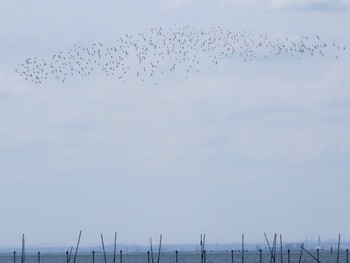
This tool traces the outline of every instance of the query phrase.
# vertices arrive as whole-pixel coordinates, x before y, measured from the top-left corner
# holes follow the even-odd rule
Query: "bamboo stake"
[[[307,253],[314,259],[319,263],[322,263],[317,259],[319,258],[314,257],[311,253],[302,246],[301,245],[302,250],[303,250]]]
[[[203,247],[202,234],[200,236],[200,242],[201,256],[201,263],[203,263]]]
[[[244,263],[244,234],[242,234],[242,251],[241,258],[241,262]]]
[[[106,256],[104,243],[103,236],[101,233],[101,239],[103,251],[104,258],[104,262],[107,263],[107,261]]]
[[[75,253],[73,263],[77,262],[76,261],[76,259],[78,251],[80,240],[82,232],[83,231],[80,231],[78,239]]]
[[[272,254],[272,252],[270,244],[267,237],[266,233],[264,233],[265,238],[269,248],[270,253]]]
[[[273,257],[273,248],[271,248],[269,241],[267,237],[266,233],[264,233],[265,238],[269,248],[270,254],[270,263],[272,263]]]
[[[280,247],[281,259],[281,263],[283,263],[283,256],[282,241],[282,236],[280,233]]]
[[[25,263],[25,238],[23,233],[22,238],[22,252],[21,263]]]
[[[205,241],[206,235],[204,232],[203,237],[202,252],[202,257],[203,263],[205,263]]]
[[[301,248],[300,256],[299,259],[299,263],[301,263],[302,255],[302,253],[304,249],[304,243],[302,243]]]
[[[158,253],[157,263],[160,263],[160,254],[161,250],[162,238],[162,233],[160,236],[159,250]]]
[[[277,235],[275,232],[274,241],[274,249],[273,262],[275,263],[276,262],[276,258],[277,244]]]
[[[339,259],[340,245],[340,236],[342,235],[339,234],[338,240],[337,255],[337,263],[339,263]]]
[[[69,263],[70,261],[73,249],[73,246],[72,246],[69,253],[69,257],[68,254],[68,250],[67,253],[67,262]]]
[[[152,244],[152,240],[150,237],[150,241],[151,253],[151,257],[152,263],[154,263],[153,250]]]
[[[114,242],[114,250],[113,259],[113,263],[116,263],[116,246],[117,234],[115,231]]]

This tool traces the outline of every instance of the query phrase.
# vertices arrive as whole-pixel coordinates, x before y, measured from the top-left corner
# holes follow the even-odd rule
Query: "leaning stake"
[[[105,250],[103,238],[103,236],[101,233],[101,239],[103,251],[104,258],[104,262],[107,263]]]
[[[337,263],[339,263],[339,259],[340,245],[340,235],[339,233],[338,242],[337,255]]]
[[[161,250],[162,238],[162,233],[160,236],[159,250],[158,253],[157,263],[161,262],[160,261],[160,254]]]
[[[80,240],[82,232],[83,231],[80,231],[78,239],[75,253],[73,263],[77,262],[76,261],[76,259],[78,251]]]

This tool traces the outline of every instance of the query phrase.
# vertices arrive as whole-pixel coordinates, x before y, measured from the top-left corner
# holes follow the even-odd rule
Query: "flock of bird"
[[[322,41],[318,35],[310,36],[301,36],[298,40],[286,38],[273,38],[265,34],[244,31],[235,33],[221,27],[215,27],[208,29],[197,29],[189,26],[177,28],[174,24],[173,28],[165,29],[161,27],[152,28],[148,34],[140,33],[133,35],[126,34],[115,41],[114,45],[105,45],[101,43],[95,43],[86,47],[75,45],[67,51],[61,51],[46,59],[39,59],[35,57],[26,59],[24,63],[18,65],[16,72],[26,80],[40,85],[46,80],[52,78],[64,82],[75,76],[87,76],[99,71],[103,72],[108,76],[113,76],[123,82],[129,76],[137,78],[143,81],[153,78],[154,84],[157,85],[157,76],[164,76],[176,70],[182,71],[187,79],[192,74],[206,68],[217,67],[224,60],[239,58],[245,62],[283,56],[291,56],[298,59],[316,56],[322,57],[329,56],[339,59],[342,53],[346,51],[346,47]]]

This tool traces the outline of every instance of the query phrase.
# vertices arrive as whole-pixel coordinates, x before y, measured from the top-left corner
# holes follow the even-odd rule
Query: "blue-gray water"
[[[243,256],[243,263],[299,263],[317,263],[317,261],[305,251],[303,251],[300,259],[300,251],[294,250],[296,251],[290,251],[289,258],[287,251],[283,253],[282,260],[280,252],[275,254],[275,262],[271,259],[271,255],[269,251],[263,251],[260,258],[260,251],[255,251],[245,252]],[[183,252],[179,251],[177,259],[176,259],[176,252],[162,252],[160,255],[160,263],[201,263],[201,254],[198,252]],[[205,257],[205,263],[242,263],[242,253],[227,251],[225,252],[206,252]],[[67,263],[67,257],[66,253],[41,253],[39,257],[38,253],[25,254],[25,263]],[[347,250],[341,250],[338,258],[337,251],[329,252],[331,251],[319,251],[319,261],[322,263],[349,263],[348,254]],[[121,259],[119,252],[116,256],[115,261],[117,263],[152,263],[152,256],[145,253],[126,253],[124,252]],[[93,257],[93,253],[78,253],[75,260],[75,263],[104,263],[105,261],[103,253],[99,252],[95,252]],[[21,253],[17,252],[15,258],[13,253],[5,254],[0,254],[0,263],[21,263],[22,261]],[[106,253],[106,263],[114,263],[114,257],[113,253]],[[153,263],[157,263],[158,259],[158,253],[153,253]],[[316,259],[317,253],[314,249],[313,251],[309,251]],[[74,254],[70,258],[70,263],[74,263]]]

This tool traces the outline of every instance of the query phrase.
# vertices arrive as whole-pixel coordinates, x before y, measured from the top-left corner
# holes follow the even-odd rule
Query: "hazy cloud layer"
[[[346,12],[305,12],[301,9],[316,5],[346,8],[350,2],[284,1],[249,2],[255,9],[243,7],[243,1],[228,2],[204,1],[104,1],[91,1],[29,1],[2,1],[0,5],[1,37],[0,88],[0,203],[2,210],[0,243],[2,247],[20,245],[21,233],[26,233],[28,246],[37,244],[70,245],[76,242],[77,233],[83,228],[82,245],[99,244],[99,234],[119,232],[120,242],[148,244],[149,237],[163,233],[166,243],[196,243],[200,233],[207,232],[209,242],[236,242],[244,232],[248,241],[264,241],[263,233],[282,233],[287,241],[301,240],[306,236],[336,237],[341,232],[344,239],[350,239],[347,234],[350,215],[343,205],[349,198],[350,110],[349,43],[347,26],[350,18]],[[167,26],[175,24],[192,24],[196,27],[224,26],[236,32],[248,29],[285,38],[306,36],[316,41],[318,36],[337,50],[325,57],[309,55],[300,60],[290,55],[250,61],[235,59],[222,61],[217,68],[208,69],[210,58],[204,59],[201,72],[191,74],[187,80],[181,73],[175,72],[158,79],[157,87],[152,81],[141,82],[132,78],[123,83],[100,72],[88,77],[73,77],[63,84],[52,79],[40,86],[27,82],[15,73],[15,68],[28,57],[47,58],[76,44],[83,46],[99,41],[109,44],[126,33],[138,34],[156,26]],[[338,48],[333,42],[342,44],[341,56],[337,57]]]

